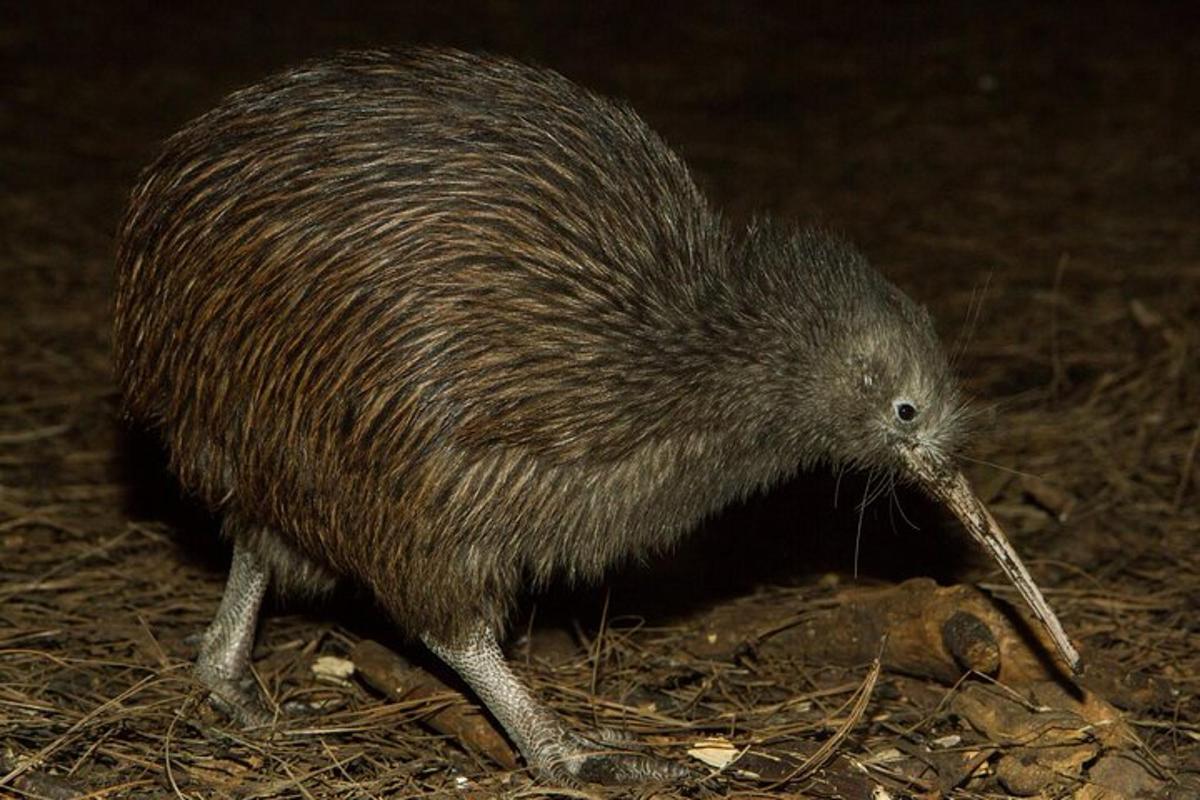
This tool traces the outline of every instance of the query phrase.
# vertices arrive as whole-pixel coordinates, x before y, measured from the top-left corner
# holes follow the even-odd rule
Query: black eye
[[[918,412],[916,407],[912,404],[906,401],[900,401],[895,404],[895,412],[898,418],[903,422],[909,422],[916,418]]]

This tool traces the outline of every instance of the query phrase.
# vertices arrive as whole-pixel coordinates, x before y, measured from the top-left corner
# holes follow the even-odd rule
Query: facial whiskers
[[[886,479],[881,479],[879,469],[873,469],[867,473],[863,497],[858,506],[859,514],[856,533],[853,566],[853,577],[857,579],[862,534],[866,508],[885,493],[891,490],[893,479],[889,474]],[[876,479],[880,479],[879,483],[873,489],[872,484]]]
[[[1043,480],[1041,477],[1035,474],[1019,470],[986,460],[973,457],[960,453],[958,457],[966,461],[972,462],[1018,476],[1030,478],[1037,480]]]
[[[963,327],[958,334],[958,340],[952,350],[950,361],[951,368],[956,367],[966,350],[972,338],[981,315],[993,272],[990,269],[978,293],[973,287],[971,298],[968,304],[966,319]]]
[[[858,507],[859,513],[856,532],[853,562],[853,576],[857,581],[861,539],[865,509],[867,505],[872,481],[874,474],[873,470],[867,474],[864,490],[863,498]]]
[[[841,482],[846,470],[846,466],[842,465],[838,467],[836,474],[834,491],[833,504],[834,509],[838,509]]]
[[[899,494],[896,490],[896,479],[892,477],[889,483],[890,495],[889,516],[894,533],[896,528],[892,512],[893,508],[898,511],[901,518],[910,529],[915,531],[921,528],[908,517],[903,508],[899,498]]]

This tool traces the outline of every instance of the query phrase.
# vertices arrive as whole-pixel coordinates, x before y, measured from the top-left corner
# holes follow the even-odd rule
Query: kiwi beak
[[[1061,624],[997,522],[971,488],[962,472],[946,461],[929,457],[917,449],[902,450],[904,460],[925,491],[946,505],[960,521],[974,540],[988,552],[1018,591],[1041,625],[1064,661],[1074,675],[1081,675],[1083,668],[1081,657],[1070,641]]]

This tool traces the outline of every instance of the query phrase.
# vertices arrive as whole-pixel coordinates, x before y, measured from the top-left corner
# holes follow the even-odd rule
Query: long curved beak
[[[993,558],[1020,594],[1041,624],[1063,659],[1076,676],[1082,673],[1081,657],[1070,641],[1059,620],[1045,599],[999,525],[982,502],[975,494],[961,471],[946,462],[931,458],[916,450],[904,450],[903,456],[909,468],[925,491],[945,504],[962,523],[968,532]]]

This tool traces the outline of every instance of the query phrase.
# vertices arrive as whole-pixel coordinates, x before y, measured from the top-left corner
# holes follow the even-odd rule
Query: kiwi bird
[[[1003,534],[955,466],[964,406],[928,313],[880,275],[847,241],[818,229],[766,222],[737,229],[711,207],[677,156],[631,109],[581,88],[555,72],[495,57],[429,49],[347,54],[284,72],[237,92],[171,137],[137,182],[117,239],[114,359],[126,414],[160,432],[181,485],[220,513],[234,553],[225,595],[201,646],[195,672],[217,703],[246,725],[265,719],[248,671],[260,603],[267,588],[314,593],[346,578],[368,589],[403,632],[420,639],[474,690],[538,774],[559,781],[633,782],[680,776],[680,766],[573,730],[532,696],[506,664],[498,644],[519,592],[554,578],[596,580],[615,562],[669,547],[721,507],[807,467],[857,465],[913,480],[949,506],[1012,579],[1072,667],[1079,657]]]

